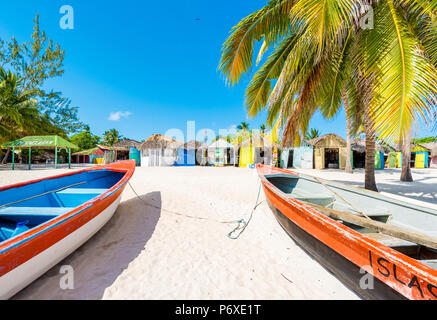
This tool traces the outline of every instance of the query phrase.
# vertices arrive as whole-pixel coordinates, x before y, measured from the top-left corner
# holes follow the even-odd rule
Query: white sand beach
[[[208,220],[199,220],[172,214],[164,210],[172,210],[188,215],[222,221],[248,218],[256,199],[259,186],[255,170],[236,168],[176,167],[156,168],[138,168],[131,182],[142,199],[162,209],[147,206],[139,200],[128,186],[123,194],[122,201],[115,215],[102,230],[74,253],[14,297],[14,299],[359,299],[355,294],[293,242],[277,223],[264,201],[255,212],[252,222],[238,240],[230,240],[226,235],[235,225],[223,224]],[[436,203],[437,193],[437,170],[413,170],[416,181],[408,185],[398,182],[400,170],[388,170],[377,174],[378,187],[383,191]],[[0,171],[1,185],[60,173],[67,170]],[[358,184],[363,181],[363,172],[348,175],[338,170],[314,171],[305,172],[327,178]],[[59,272],[62,265],[71,265],[74,269],[75,290],[61,290],[59,284],[61,276]],[[265,200],[262,192],[259,200]]]

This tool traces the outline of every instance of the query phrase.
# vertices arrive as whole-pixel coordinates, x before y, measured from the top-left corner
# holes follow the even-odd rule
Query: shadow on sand
[[[154,205],[159,208],[149,207],[136,197],[121,203],[111,220],[91,239],[69,256],[33,283],[16,295],[12,299],[102,299],[106,288],[110,287],[129,265],[141,252],[152,235],[160,218],[161,210],[161,192],[153,192],[140,196],[143,200]],[[73,267],[74,273],[74,290],[60,290],[60,281],[63,274],[59,274],[62,265],[69,265]]]

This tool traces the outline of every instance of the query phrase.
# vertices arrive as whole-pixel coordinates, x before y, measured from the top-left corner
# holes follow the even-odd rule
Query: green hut
[[[55,168],[57,168],[58,160],[58,152],[65,149],[68,153],[69,164],[69,168],[71,168],[71,149],[79,149],[79,147],[61,137],[57,136],[29,136],[13,141],[2,146],[5,148],[12,148],[12,169],[15,170],[15,150],[19,150],[28,149],[29,155],[29,171],[31,168],[31,149],[55,149]]]

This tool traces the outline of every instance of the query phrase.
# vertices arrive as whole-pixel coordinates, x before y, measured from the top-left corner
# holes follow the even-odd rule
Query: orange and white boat
[[[135,170],[135,159],[111,164],[12,185],[0,188],[0,299],[8,299],[39,277],[78,248],[102,228],[113,215],[119,204],[123,191]]]
[[[258,164],[257,168],[268,203],[277,220],[286,232],[301,246],[328,269],[364,298],[371,299],[402,299],[437,300],[437,211],[390,198],[377,193],[334,182],[324,180],[290,171]]]

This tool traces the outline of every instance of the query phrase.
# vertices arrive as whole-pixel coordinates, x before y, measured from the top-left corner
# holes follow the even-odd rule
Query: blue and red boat
[[[112,164],[96,167],[3,187],[0,188],[0,299],[8,299],[42,275],[48,270],[73,252],[101,229],[113,215],[119,204],[123,191],[135,170],[135,160],[129,160]]]

